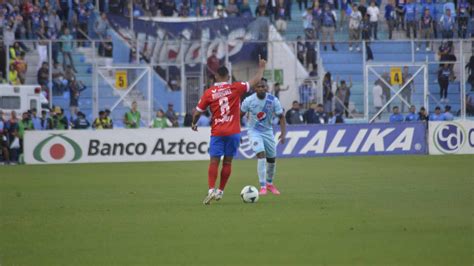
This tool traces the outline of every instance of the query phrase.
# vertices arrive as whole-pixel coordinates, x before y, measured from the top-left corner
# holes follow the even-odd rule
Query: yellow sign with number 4
[[[401,67],[394,67],[390,69],[390,81],[391,85],[400,85],[403,83],[402,76],[402,72]]]

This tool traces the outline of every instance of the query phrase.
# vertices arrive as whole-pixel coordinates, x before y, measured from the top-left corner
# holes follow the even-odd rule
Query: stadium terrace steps
[[[76,70],[77,70],[76,76],[77,80],[82,81],[87,88],[83,91],[81,93],[79,100],[79,109],[86,114],[87,118],[92,122],[92,119],[95,118],[96,114],[92,114],[92,108],[93,104],[92,97],[92,86],[93,82],[92,71],[92,67],[91,63],[94,59],[94,52],[96,62],[101,63],[105,63],[105,58],[97,56],[99,55],[89,47],[79,47],[72,54]],[[109,87],[105,81],[101,80],[99,84],[99,95],[100,99],[99,108],[109,108],[120,98],[119,94]],[[32,49],[30,53],[27,54],[26,59],[29,67],[26,78],[26,84],[37,84],[37,63],[39,59],[36,50]],[[69,93],[64,93],[63,95],[53,96],[53,104],[63,108],[67,117],[71,116],[69,112]],[[128,109],[123,103],[120,103],[114,111],[119,112],[121,117]],[[143,95],[137,95],[137,91],[130,94],[137,99],[143,99]],[[62,54],[59,53],[58,61],[62,64]],[[148,115],[146,111],[141,113],[147,119]],[[113,82],[112,78],[109,78],[109,81]]]
[[[329,46],[327,51],[321,49],[320,54],[322,58],[323,66],[326,71],[331,72],[334,81],[338,78],[348,81],[351,76],[353,83],[353,87],[351,91],[351,104],[356,107],[357,111],[361,112],[363,108],[364,97],[363,92],[363,71],[362,52],[349,51],[348,43],[338,43],[336,46],[339,51],[334,53]],[[374,54],[374,63],[395,62],[403,63],[412,61],[411,54],[412,49],[410,43],[392,42],[388,45],[382,41],[381,43],[372,43],[371,47]],[[439,86],[437,82],[437,76],[438,64],[431,64],[428,69],[428,86],[430,95],[430,108],[432,109],[437,105],[445,105],[439,102]],[[460,108],[460,88],[459,79],[449,84],[448,93],[449,105],[451,105],[453,112],[457,112]],[[415,88],[415,92],[412,96],[412,103],[423,103],[423,84],[422,75],[414,80]],[[415,52],[415,62],[435,61],[434,52],[428,52],[422,50]],[[369,88],[373,86],[373,83],[378,79],[373,75],[369,75]],[[377,71],[380,73],[389,71],[389,67]],[[373,101],[370,94],[369,102]],[[400,100],[395,100],[396,104]],[[413,73],[414,69],[409,71]]]
[[[85,62],[85,57],[80,53],[76,51],[72,54],[75,66],[77,71],[76,77],[80,80],[87,86],[92,84],[92,82],[86,82],[89,80],[85,77],[91,76],[92,67],[90,63]],[[26,76],[26,84],[37,84],[37,67],[39,58],[36,50],[31,50],[25,57],[26,61],[28,65],[28,68]],[[62,67],[62,62],[63,58],[61,53],[59,53],[58,60]]]

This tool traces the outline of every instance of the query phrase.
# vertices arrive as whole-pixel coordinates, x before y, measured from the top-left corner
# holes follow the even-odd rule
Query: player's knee
[[[215,163],[219,164],[220,162],[220,157],[211,157],[210,159],[211,163]]]
[[[276,158],[266,158],[267,163],[275,163],[276,162]]]
[[[231,156],[224,156],[223,161],[223,163],[227,164],[231,164],[231,163],[233,159],[233,157]]]
[[[265,152],[260,152],[256,154],[256,157],[259,159],[265,158]]]

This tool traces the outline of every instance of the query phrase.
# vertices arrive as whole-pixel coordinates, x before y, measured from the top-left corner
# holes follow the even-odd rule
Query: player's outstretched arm
[[[266,60],[264,60],[259,54],[259,66],[257,72],[254,77],[252,77],[249,81],[249,85],[251,88],[253,87],[263,78],[264,72],[266,65]]]
[[[193,131],[197,131],[197,123],[201,115],[201,112],[196,110],[193,116],[191,127],[191,128]]]

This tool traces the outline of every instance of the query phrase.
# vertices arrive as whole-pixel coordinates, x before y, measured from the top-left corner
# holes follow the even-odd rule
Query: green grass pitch
[[[202,201],[207,191],[207,162],[130,163],[0,167],[0,265],[208,265],[267,265],[473,265],[473,206],[474,156],[391,156],[386,157],[357,157],[282,159],[278,161],[276,182],[282,193],[279,197],[270,195],[263,197],[255,204],[243,204],[239,196],[242,186],[250,184],[257,185],[256,160],[234,161],[232,174],[223,200],[204,207]]]

